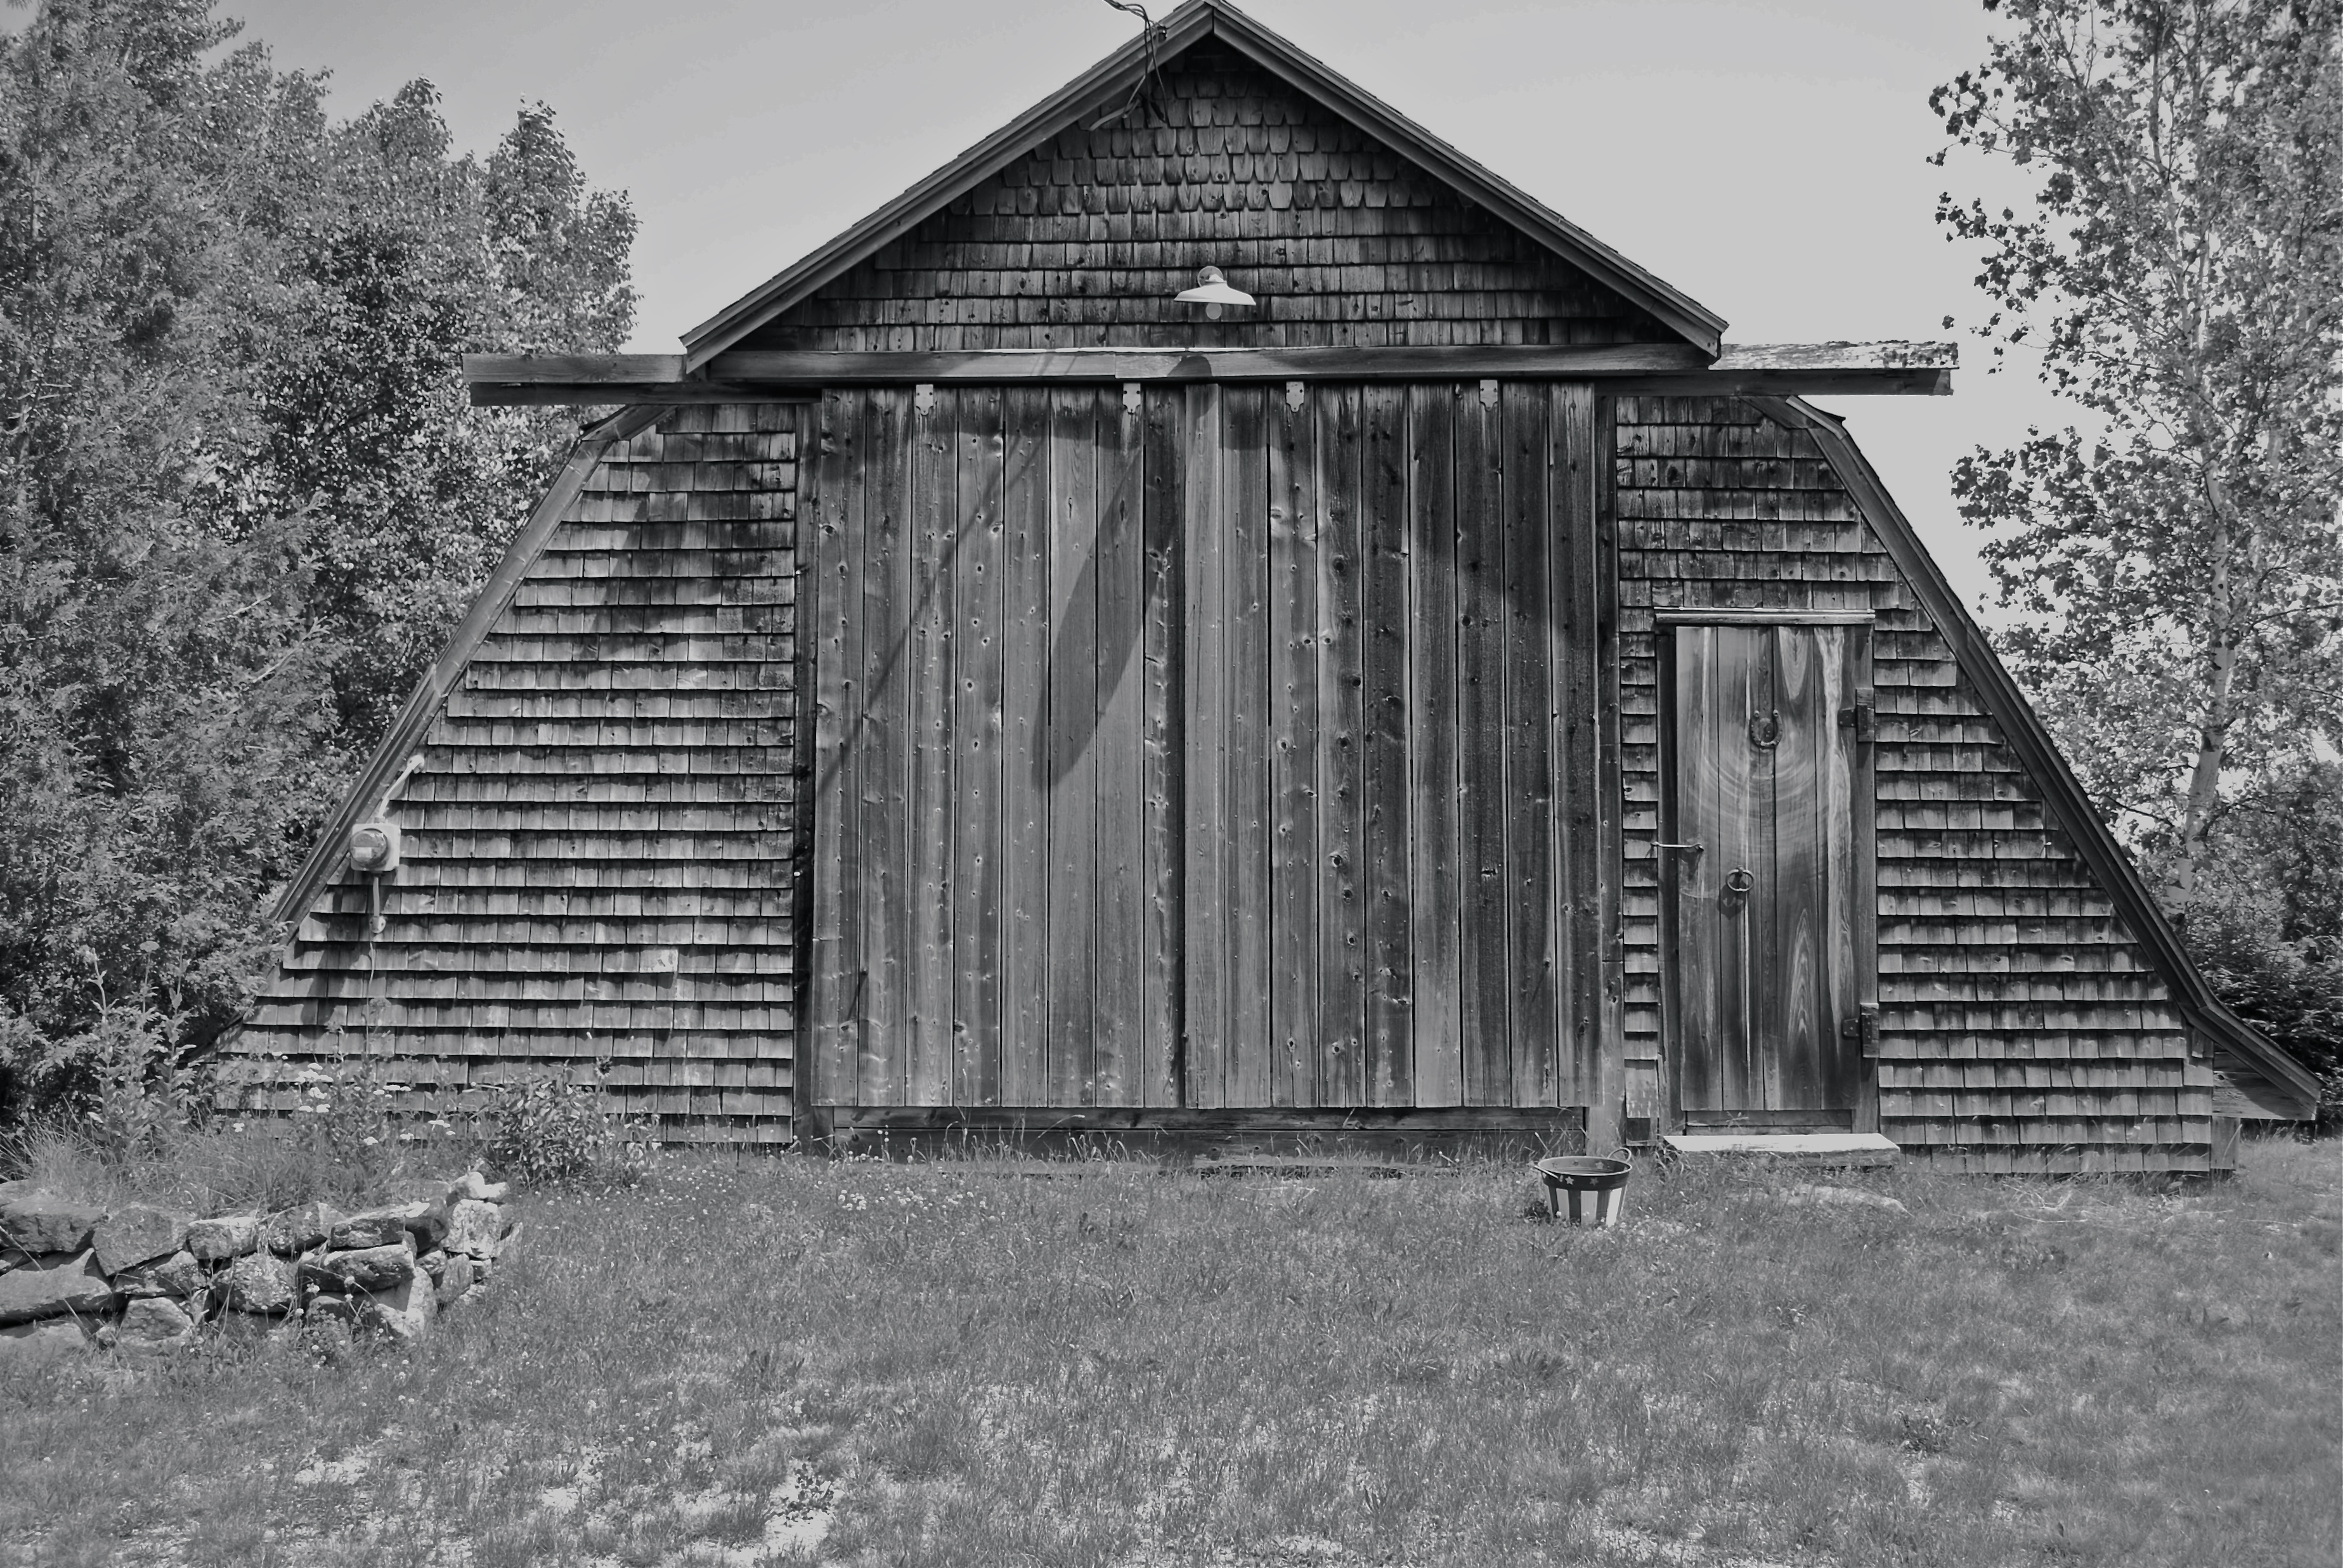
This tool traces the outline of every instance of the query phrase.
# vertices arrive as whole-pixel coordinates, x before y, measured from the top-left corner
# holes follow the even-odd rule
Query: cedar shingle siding
[[[1627,1058],[1658,1058],[1661,1020],[1658,884],[1651,845],[1658,825],[1655,608],[1711,606],[1875,611],[1876,753],[1881,1131],[1913,1155],[1945,1155],[1978,1170],[2205,1169],[2215,1075],[2188,1058],[2187,1036],[2163,980],[2150,970],[2103,890],[2046,814],[2042,793],[2004,746],[2002,734],[1811,437],[1737,399],[1623,398],[1616,403],[1615,500],[1618,521],[1626,826]]]
[[[1275,347],[1491,344],[1580,345],[1681,340],[1650,316],[1375,141],[1222,47],[1205,44],[1183,55],[1160,77],[1161,115],[1139,128],[1069,129],[734,347],[748,349],[900,351],[1088,346]],[[1208,263],[1269,303],[1265,311],[1212,324],[1172,298]]]
[[[742,1133],[699,1122],[708,1135],[785,1138],[790,1091],[795,824],[795,410],[784,405],[683,408],[606,454],[429,729],[417,767],[389,806],[403,835],[403,867],[385,890],[383,933],[368,955],[365,879],[344,870],[298,926],[281,970],[250,1014],[240,1048],[297,1055],[373,1052],[399,1059],[396,1073],[422,1089],[458,1090],[533,1072],[602,1077],[628,1112],[770,1119]]]

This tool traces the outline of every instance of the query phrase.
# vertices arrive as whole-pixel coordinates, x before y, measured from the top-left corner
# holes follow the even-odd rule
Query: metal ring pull
[[[1746,869],[1736,868],[1727,873],[1725,879],[1723,891],[1719,894],[1718,905],[1721,912],[1727,914],[1737,913],[1745,904],[1748,895],[1754,888],[1754,875]]]
[[[1760,714],[1752,713],[1748,720],[1747,729],[1751,742],[1759,749],[1769,749],[1776,746],[1780,738],[1780,722],[1777,709]]]

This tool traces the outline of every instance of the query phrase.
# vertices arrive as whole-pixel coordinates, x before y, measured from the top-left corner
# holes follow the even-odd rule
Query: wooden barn
[[[2313,1081],[2213,997],[2046,733],[1842,425],[1805,396],[1948,392],[1953,352],[1936,344],[1734,347],[1720,318],[1219,0],[1191,0],[1159,27],[688,335],[682,355],[470,361],[476,399],[618,407],[587,433],[282,900],[284,962],[236,1040],[265,1100],[300,1059],[371,1051],[427,1095],[554,1070],[688,1138],[807,1144],[941,1134],[1433,1141],[1511,1132],[1601,1150],[1675,1135],[1868,1136],[1975,1171],[2205,1170],[2231,1162],[2239,1119],[2308,1115]]]

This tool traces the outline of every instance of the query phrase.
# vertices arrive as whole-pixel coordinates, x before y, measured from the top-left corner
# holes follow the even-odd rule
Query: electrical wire
[[[1119,11],[1137,16],[1142,22],[1142,36],[1146,51],[1145,67],[1122,106],[1103,116],[1089,127],[1092,130],[1102,129],[1125,119],[1145,101],[1151,106],[1151,98],[1142,97],[1155,77],[1157,70],[1157,46],[1165,31],[1162,25],[1151,19],[1144,7],[1133,0],[1105,0],[1105,4]]]

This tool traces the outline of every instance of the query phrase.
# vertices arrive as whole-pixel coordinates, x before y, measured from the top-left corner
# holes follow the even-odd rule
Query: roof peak
[[[1081,75],[866,218],[683,335],[685,364],[695,371],[1002,169],[1128,94],[1149,74],[1209,40],[1219,40],[1255,66],[1388,146],[1450,188],[1646,311],[1689,343],[1712,355],[1720,350],[1724,319],[1483,166],[1223,0],[1190,0]]]

